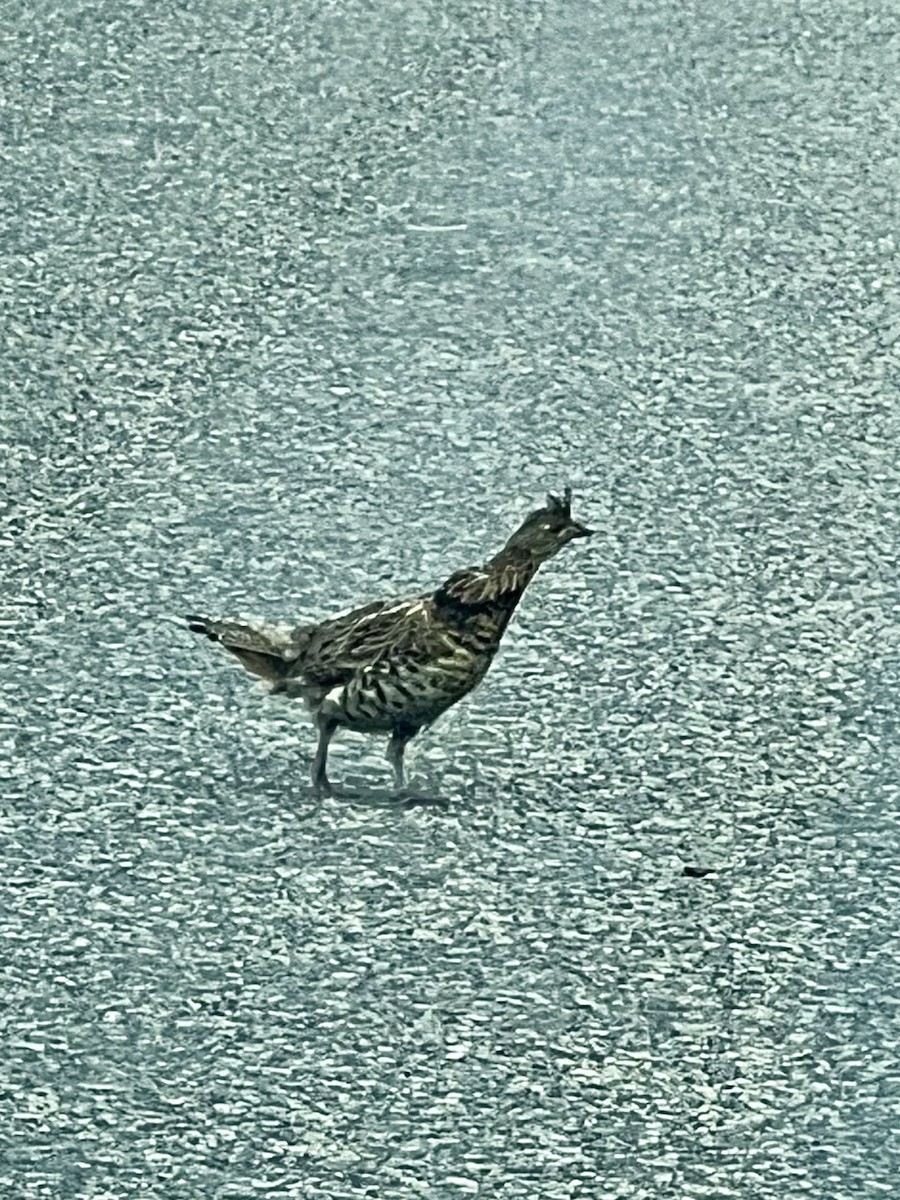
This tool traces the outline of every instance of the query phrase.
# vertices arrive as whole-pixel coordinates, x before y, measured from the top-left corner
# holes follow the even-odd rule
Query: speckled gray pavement
[[[894,2],[436,2],[38,3],[7,10],[2,41],[3,360],[0,1003],[0,1194],[7,1200],[287,1200],[854,1199],[895,1196],[900,1170],[898,673],[900,14]],[[556,558],[530,589],[486,683],[419,740],[409,755],[414,780],[448,800],[447,809],[392,807],[381,744],[349,735],[335,745],[333,772],[358,795],[315,805],[306,779],[314,738],[303,711],[278,702],[172,619],[192,610],[301,619],[423,586],[493,550],[545,489],[570,483],[596,537]]]

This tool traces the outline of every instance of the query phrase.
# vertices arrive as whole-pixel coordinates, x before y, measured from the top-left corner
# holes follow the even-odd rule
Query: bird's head
[[[527,554],[538,562],[548,559],[557,553],[565,544],[574,539],[591,536],[593,530],[571,517],[571,488],[566,486],[562,499],[549,493],[545,506],[531,513],[507,542],[507,549]]]

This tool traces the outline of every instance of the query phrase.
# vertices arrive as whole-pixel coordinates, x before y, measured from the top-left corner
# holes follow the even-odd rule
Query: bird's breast
[[[492,656],[477,653],[455,644],[444,653],[424,663],[412,661],[374,667],[360,672],[345,684],[333,688],[325,696],[320,706],[321,714],[359,732],[375,732],[388,731],[401,724],[417,726],[428,724],[477,685],[486,672]]]

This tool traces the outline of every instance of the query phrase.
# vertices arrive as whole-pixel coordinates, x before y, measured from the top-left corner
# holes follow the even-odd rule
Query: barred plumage
[[[378,601],[321,623],[294,627],[195,617],[187,618],[189,629],[223,645],[251,672],[269,682],[272,691],[304,699],[320,732],[312,770],[313,785],[320,794],[332,793],[326,770],[328,744],[340,727],[364,733],[390,733],[388,753],[398,788],[403,787],[403,754],[412,737],[475,687],[485,675],[519,599],[540,566],[574,538],[589,536],[592,531],[570,516],[571,491],[567,488],[562,499],[548,495],[546,506],[530,514],[498,553],[481,567],[458,570],[434,591],[411,597]]]

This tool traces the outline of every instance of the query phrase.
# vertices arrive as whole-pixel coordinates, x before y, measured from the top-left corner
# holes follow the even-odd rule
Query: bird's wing
[[[427,656],[428,596],[416,596],[375,602],[304,631],[309,636],[302,653],[291,671],[318,685],[332,686],[346,682],[360,671],[376,668],[382,663],[386,670],[389,663]]]
[[[386,672],[407,662],[422,665],[452,653],[454,636],[482,616],[495,611],[499,617],[497,629],[501,632],[530,577],[513,564],[495,569],[472,567],[455,572],[434,593],[377,601],[311,628],[296,631],[309,639],[289,672],[319,686],[342,685],[363,671],[382,670]]]

